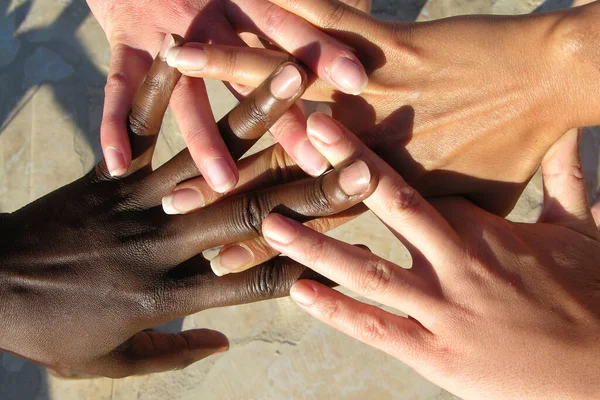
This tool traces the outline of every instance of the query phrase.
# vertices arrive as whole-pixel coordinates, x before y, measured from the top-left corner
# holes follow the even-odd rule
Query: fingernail
[[[348,94],[357,95],[363,92],[366,87],[368,82],[368,78],[363,68],[348,58],[344,57],[340,57],[333,64],[330,71],[329,76],[339,89]]]
[[[124,156],[120,151],[113,147],[107,147],[104,151],[105,161],[107,168],[109,171],[110,175],[114,177],[123,175],[126,172]]]
[[[199,70],[205,67],[208,61],[206,53],[203,49],[188,47],[174,47],[169,50],[167,56],[167,62],[169,66],[176,68],[195,70]]]
[[[316,297],[316,293],[312,286],[301,282],[292,286],[290,290],[290,295],[294,301],[303,305],[308,306],[312,305],[314,302]]]
[[[168,53],[171,48],[175,47],[176,44],[173,35],[169,34],[167,34],[164,39],[159,55],[160,58],[165,59],[166,59]]]
[[[362,160],[358,160],[342,170],[339,177],[339,182],[342,189],[348,196],[354,196],[363,193],[369,186],[371,175],[370,171],[366,163]]]
[[[329,163],[314,147],[308,140],[304,139],[294,147],[294,152],[296,159],[302,168],[312,176],[320,176],[327,170]]]
[[[289,244],[294,241],[298,234],[297,228],[291,220],[282,216],[273,214],[267,218],[265,226],[263,228],[263,235],[275,242],[283,244]]]
[[[307,121],[307,134],[325,144],[331,145],[336,143],[343,138],[343,134],[340,128],[332,119],[327,117],[320,113],[315,113],[310,116]]]
[[[279,99],[288,99],[298,92],[302,83],[302,78],[300,73],[296,67],[292,65],[286,65],[273,79],[272,77],[270,88],[272,94]]]
[[[202,207],[206,204],[203,195],[197,190],[189,188],[185,188],[183,189],[177,190],[162,199],[162,204],[164,212],[169,215],[180,214],[184,214]]]
[[[222,276],[238,270],[251,262],[253,258],[251,253],[247,249],[242,246],[236,245],[224,248],[220,251],[219,255],[212,260],[210,264],[213,271],[217,276]]]
[[[320,103],[319,101],[314,108],[314,112],[317,112],[325,114],[329,116],[330,117],[332,117],[333,114],[332,109],[330,106],[324,103]]]
[[[236,177],[228,162],[222,158],[218,157],[207,160],[205,166],[206,176],[212,185],[211,185],[214,190],[220,193],[224,193],[233,188],[236,183]]]

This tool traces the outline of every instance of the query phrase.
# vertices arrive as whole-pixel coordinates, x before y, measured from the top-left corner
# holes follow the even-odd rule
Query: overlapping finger
[[[245,193],[225,199],[209,207],[184,216],[172,216],[169,221],[173,228],[170,233],[176,237],[183,252],[191,252],[190,256],[200,251],[220,245],[244,241],[261,235],[263,219],[273,210],[304,221],[317,217],[329,216],[350,208],[361,202],[372,193],[377,184],[378,176],[370,161],[360,159],[318,178],[311,178],[267,189]]]
[[[428,318],[428,311],[436,306],[435,297],[429,293],[427,282],[423,282],[418,276],[365,250],[326,236],[314,231],[291,219],[273,213],[265,221],[263,227],[264,237],[273,248],[343,286],[365,297],[383,304],[394,307],[421,320]]]
[[[443,217],[414,189],[407,184],[397,172],[380,158],[347,129],[327,115],[320,113],[315,113],[308,118],[308,136],[313,144],[329,161],[333,166],[350,162],[358,157],[364,157],[370,159],[377,167],[380,172],[380,182],[372,196],[365,200],[365,204],[386,224],[397,237],[418,250],[435,265],[442,266],[446,264],[445,260],[452,256],[449,249],[457,249],[458,236]]]

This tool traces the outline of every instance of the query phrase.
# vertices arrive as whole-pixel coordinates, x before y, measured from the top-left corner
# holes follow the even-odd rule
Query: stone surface
[[[100,379],[77,381],[60,380],[48,375],[44,369],[6,354],[0,354],[0,399],[30,400],[189,399],[331,399],[450,399],[455,398],[419,376],[399,361],[359,343],[310,318],[288,299],[206,311],[161,327],[170,331],[203,327],[221,330],[231,338],[231,351],[212,357],[182,371],[118,380]],[[83,0],[0,0],[0,180],[0,212],[9,212],[79,177],[93,166],[100,156],[99,137],[103,93],[110,53],[102,32]],[[570,5],[567,0],[501,0],[374,0],[373,13],[384,18],[410,21],[415,19],[426,20],[467,13],[525,13]],[[367,214],[331,233],[336,237],[352,243],[365,243],[377,254],[405,266],[410,265],[410,256],[372,214]],[[586,182],[591,196],[595,197],[598,186],[600,131],[590,131],[584,135],[581,145]],[[166,116],[154,163],[160,165],[185,146],[173,116],[170,112]],[[541,181],[538,173],[509,218],[521,221],[535,221],[541,209]],[[207,85],[216,119],[225,114],[236,102],[221,83],[209,81]]]

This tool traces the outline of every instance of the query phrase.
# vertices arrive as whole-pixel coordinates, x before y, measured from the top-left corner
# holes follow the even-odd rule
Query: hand
[[[284,254],[365,297],[408,314],[405,318],[359,302],[316,282],[301,280],[292,287],[291,295],[300,306],[314,317],[355,338],[384,351],[406,363],[428,379],[461,397],[475,399],[523,398],[532,399],[598,398],[600,394],[599,376],[600,288],[600,237],[589,210],[579,161],[577,131],[571,131],[555,144],[543,161],[546,206],[538,224],[516,224],[483,211],[462,198],[441,198],[428,203],[391,168],[337,123],[320,113],[308,120],[312,142],[334,166],[352,161],[357,155],[371,160],[380,171],[378,187],[365,203],[409,249],[413,260],[411,269],[404,269],[366,251],[319,234],[290,219],[274,214],[263,222],[263,233],[268,243]]]
[[[368,161],[359,161],[325,176],[261,190],[254,190],[264,178],[245,176],[243,184],[250,192],[223,199],[211,206],[187,216],[167,216],[160,207],[161,198],[180,180],[198,173],[188,151],[184,151],[155,172],[151,171],[152,154],[169,97],[180,75],[158,56],[135,98],[129,120],[130,137],[134,158],[128,176],[119,179],[110,177],[104,161],[82,178],[9,215],[1,215],[0,252],[0,349],[60,370],[71,369],[90,374],[117,377],[182,368],[202,358],[228,348],[227,338],[221,333],[202,329],[170,334],[147,331],[150,327],[209,308],[239,304],[286,295],[292,283],[302,276],[313,275],[303,267],[288,260],[271,262],[247,273],[219,279],[212,272],[200,252],[220,244],[258,237],[263,217],[275,209],[296,217],[305,218],[332,214],[357,204],[374,190],[378,177]],[[287,63],[219,123],[220,131],[233,154],[238,157],[302,95],[306,80],[296,65]],[[287,98],[275,98],[283,74],[288,76],[290,67],[300,76],[296,90]],[[274,172],[280,182],[285,180],[285,173]]]
[[[360,98],[337,93],[318,79],[307,91],[304,98],[320,101],[332,101],[333,116],[355,132],[375,151],[426,197],[454,194],[464,195],[479,205],[498,214],[507,214],[550,146],[568,129],[600,122],[597,94],[600,90],[595,43],[585,38],[594,36],[583,32],[598,32],[596,21],[600,15],[600,2],[581,8],[546,14],[514,17],[467,16],[425,23],[406,24],[378,20],[331,0],[272,0],[276,4],[295,13],[351,46],[369,73],[369,83]],[[185,75],[215,78],[250,86],[262,81],[286,55],[272,51],[228,48],[190,43],[198,55],[205,49],[204,66],[182,65],[179,70]],[[292,155],[303,150],[304,135],[297,135],[279,143]],[[302,166],[307,172],[316,167],[305,162]]]
[[[237,35],[238,31],[251,32],[275,43],[301,60],[327,82],[345,93],[359,93],[366,85],[366,74],[355,55],[344,45],[300,18],[264,0],[203,1],[181,0],[147,0],[143,1],[121,0],[88,0],[89,6],[106,33],[112,52],[101,130],[102,147],[109,170],[113,176],[120,176],[128,170],[132,158],[128,141],[126,120],[135,93],[151,65],[152,56],[160,50],[165,31],[177,33],[191,40],[237,46],[246,46]],[[215,126],[203,81],[183,78],[175,90],[171,104],[174,113],[194,161],[213,189],[224,193],[234,186],[238,178],[235,165]],[[167,39],[162,45],[163,56],[174,43]]]

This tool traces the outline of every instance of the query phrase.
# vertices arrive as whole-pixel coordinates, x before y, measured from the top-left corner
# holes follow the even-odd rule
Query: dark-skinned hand
[[[111,177],[103,161],[84,177],[11,214],[0,215],[0,349],[58,370],[68,369],[95,375],[121,377],[182,368],[208,355],[228,349],[228,339],[219,332],[200,329],[173,334],[154,332],[150,327],[209,308],[245,303],[287,295],[290,287],[299,277],[310,276],[310,271],[290,260],[281,258],[242,274],[219,278],[212,273],[202,251],[225,243],[249,239],[260,235],[262,220],[273,210],[299,219],[336,213],[359,203],[373,191],[377,183],[377,176],[369,161],[360,161],[319,178],[255,190],[291,179],[287,174],[274,170],[263,176],[245,176],[240,185],[253,191],[221,199],[213,205],[186,216],[167,216],[159,205],[176,183],[199,173],[187,149],[153,173],[150,163],[160,126],[172,91],[180,75],[158,56],[135,98],[129,118],[129,132],[133,155],[132,166],[122,178]],[[232,154],[238,159],[302,94],[306,83],[305,74],[293,63],[282,66],[251,95],[219,122],[220,131]]]

